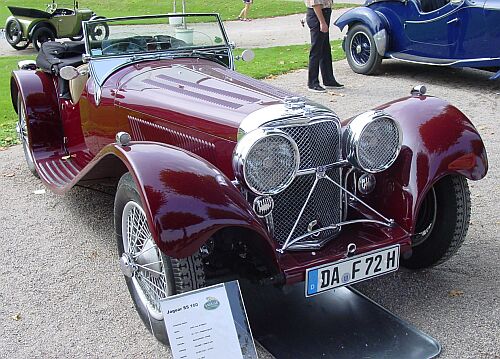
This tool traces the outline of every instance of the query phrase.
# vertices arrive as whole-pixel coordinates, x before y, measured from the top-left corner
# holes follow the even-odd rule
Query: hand
[[[324,33],[328,33],[329,29],[329,27],[327,23],[325,22],[321,22],[320,25],[320,31]]]

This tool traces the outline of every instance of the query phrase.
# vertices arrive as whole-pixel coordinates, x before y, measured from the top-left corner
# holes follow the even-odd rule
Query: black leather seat
[[[430,12],[438,9],[444,6],[449,3],[449,0],[420,0],[420,5],[423,13],[424,12]]]

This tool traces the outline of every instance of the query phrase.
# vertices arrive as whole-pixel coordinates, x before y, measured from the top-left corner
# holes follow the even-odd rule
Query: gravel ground
[[[41,194],[33,193],[45,187],[26,170],[20,145],[0,152],[0,200],[4,208],[0,213],[3,229],[0,234],[4,263],[0,269],[0,358],[78,358],[171,357],[169,350],[158,344],[145,328],[136,313],[119,270],[112,220],[113,196],[77,187],[65,196],[58,196],[48,192]],[[306,71],[300,71],[268,80],[272,83],[309,97],[336,110],[342,118],[354,115],[376,105],[408,94],[414,84],[427,84],[430,94],[447,98],[471,118],[481,133],[488,149],[490,164],[489,174],[484,180],[470,184],[473,204],[472,222],[465,245],[453,259],[439,267],[417,273],[404,270],[357,286],[368,296],[436,338],[443,346],[442,358],[500,358],[500,249],[497,241],[500,224],[498,199],[499,185],[499,136],[496,129],[500,100],[500,82],[487,82],[487,74],[479,71],[445,69],[405,64],[388,61],[381,76],[370,77],[353,74],[344,60],[335,64],[337,77],[347,85],[345,89],[325,94],[306,93]],[[260,350],[261,358],[271,357]]]

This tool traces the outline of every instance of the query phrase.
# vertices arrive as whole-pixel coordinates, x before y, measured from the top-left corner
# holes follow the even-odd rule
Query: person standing
[[[250,9],[250,7],[253,2],[253,0],[243,0],[244,6],[244,7],[241,11],[238,17],[239,20],[244,21],[250,21],[252,20],[248,18],[248,13]]]
[[[329,36],[329,27],[332,10],[332,0],[304,0],[307,7],[307,11],[306,20],[307,24],[310,29],[311,41],[311,47],[309,56],[308,75],[308,89],[312,92],[326,92],[325,88],[341,88],[345,86],[336,81],[334,76],[330,43]],[[319,71],[320,69],[323,82],[323,87],[319,82]]]

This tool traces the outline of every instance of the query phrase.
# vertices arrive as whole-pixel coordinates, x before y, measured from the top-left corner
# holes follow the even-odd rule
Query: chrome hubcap
[[[135,273],[137,272],[138,268],[136,264],[132,258],[129,253],[123,253],[120,259],[120,267],[124,275],[129,278],[132,278]]]
[[[361,45],[357,45],[356,48],[356,53],[359,54],[360,54],[362,50],[362,46]]]
[[[124,252],[120,259],[120,266],[122,271],[125,276],[131,279],[141,302],[147,309],[150,316],[158,320],[163,319],[160,306],[160,301],[173,293],[171,288],[169,288],[165,272],[163,258],[151,235],[145,213],[141,207],[135,201],[129,201],[125,206],[123,210],[122,221],[122,237]]]
[[[419,217],[417,221],[417,232],[412,237],[412,246],[415,247],[423,243],[428,238],[434,227],[436,221],[437,211],[437,199],[434,187],[429,191],[420,210]]]

